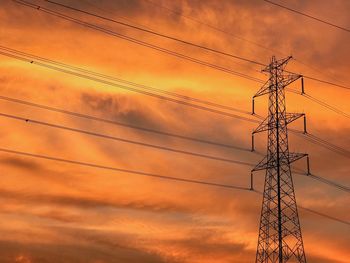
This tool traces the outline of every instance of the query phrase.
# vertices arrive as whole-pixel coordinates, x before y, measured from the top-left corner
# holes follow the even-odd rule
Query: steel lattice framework
[[[295,153],[290,153],[288,145],[288,132],[287,125],[300,117],[304,117],[304,131],[306,134],[306,120],[304,114],[286,112],[285,91],[285,87],[303,76],[285,72],[284,69],[291,57],[279,60],[272,57],[271,63],[265,68],[262,71],[270,75],[269,79],[260,89],[253,98],[253,115],[254,113],[254,98],[267,94],[269,97],[268,112],[268,116],[253,132],[252,139],[252,150],[254,150],[254,134],[265,131],[268,132],[267,155],[251,172],[266,169],[265,181],[261,214],[258,243],[256,257],[256,262],[272,263],[297,262],[306,262],[306,260],[296,202],[290,163],[308,155],[307,154]],[[253,189],[253,179],[251,188]],[[308,157],[307,164],[309,164]]]

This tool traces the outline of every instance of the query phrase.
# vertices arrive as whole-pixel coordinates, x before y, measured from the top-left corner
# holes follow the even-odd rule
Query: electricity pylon
[[[300,117],[304,117],[304,131],[306,134],[306,123],[305,114],[299,113],[287,113],[285,99],[285,87],[303,76],[283,71],[291,57],[279,60],[272,56],[271,63],[261,71],[270,75],[269,79],[260,89],[253,98],[253,114],[255,114],[254,109],[254,98],[268,94],[269,98],[268,109],[268,117],[253,131],[252,138],[252,149],[254,152],[254,134],[265,131],[268,133],[267,154],[265,158],[252,170],[251,185],[253,191],[253,171],[266,170],[262,207],[256,256],[256,263],[269,263],[300,262],[305,263],[306,259],[304,249],[294,190],[290,164],[306,156],[307,158],[308,174],[309,172],[309,160],[307,154],[297,153],[290,153],[288,145],[288,132],[287,125]]]

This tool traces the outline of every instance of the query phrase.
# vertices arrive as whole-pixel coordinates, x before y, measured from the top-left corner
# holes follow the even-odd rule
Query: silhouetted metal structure
[[[306,134],[306,123],[305,114],[297,113],[287,113],[285,99],[285,87],[303,76],[285,72],[284,69],[291,57],[279,60],[272,56],[271,63],[265,68],[262,71],[270,75],[269,79],[260,89],[253,98],[253,114],[255,114],[254,109],[254,98],[264,95],[269,95],[268,112],[268,117],[253,131],[252,138],[252,150],[254,150],[254,134],[265,131],[269,132],[268,133],[267,156],[252,170],[251,185],[251,189],[253,189],[253,172],[266,169],[266,173],[261,214],[258,243],[256,257],[256,262],[272,263],[293,262],[306,262],[306,261],[294,190],[290,164],[306,156],[309,171],[309,162],[307,154],[295,153],[290,153],[288,145],[288,134],[287,125],[300,117],[304,117],[304,131]]]

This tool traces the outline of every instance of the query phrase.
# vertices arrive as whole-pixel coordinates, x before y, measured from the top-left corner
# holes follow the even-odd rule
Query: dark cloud
[[[35,162],[33,162],[33,160],[26,159],[14,157],[2,157],[0,160],[0,162],[6,165],[13,166],[17,168],[28,170],[30,170],[33,172],[38,172],[43,170],[43,166]]]
[[[108,117],[109,119],[132,125],[143,127],[153,128],[154,129],[159,128],[165,124],[161,124],[155,119],[156,117],[154,113],[151,109],[152,108],[145,105],[140,105],[139,101],[129,96],[119,95],[112,94],[106,95],[99,93],[81,93],[81,100],[83,105],[88,107],[91,110],[99,112]]]
[[[4,263],[79,263],[126,263],[124,262],[137,263],[141,262],[148,263],[165,263],[165,261],[160,257],[154,254],[132,249],[125,248],[115,245],[111,245],[109,249],[107,249],[82,243],[72,244],[56,243],[58,244],[42,243],[22,243],[10,241],[0,241],[0,246],[1,262]]]
[[[0,197],[4,199],[8,199],[14,202],[26,203],[30,203],[36,205],[45,205],[64,206],[72,206],[78,208],[84,209],[88,209],[109,208],[114,209],[125,208],[139,210],[151,211],[160,213],[161,212],[190,212],[189,208],[184,207],[180,205],[167,203],[154,203],[146,201],[115,200],[107,200],[100,198],[92,198],[81,196],[72,196],[55,194],[35,193],[31,193],[20,191],[8,191],[4,189],[0,191]],[[55,219],[62,220],[67,220],[58,214],[49,214],[44,215]]]

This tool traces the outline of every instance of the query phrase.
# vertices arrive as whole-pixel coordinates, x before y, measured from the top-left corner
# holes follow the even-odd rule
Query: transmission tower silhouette
[[[301,153],[290,153],[288,143],[288,132],[287,125],[292,122],[302,117],[304,118],[304,133],[306,133],[306,121],[305,114],[301,113],[286,113],[285,87],[301,77],[303,91],[303,81],[301,75],[290,73],[284,70],[287,64],[292,57],[288,57],[284,59],[278,60],[273,56],[270,64],[261,71],[269,75],[268,80],[253,97],[253,105],[252,114],[255,114],[254,103],[254,98],[264,95],[269,95],[268,110],[268,117],[252,132],[252,151],[254,151],[254,134],[265,131],[268,133],[267,154],[261,162],[252,170],[251,179],[251,188],[253,191],[253,172],[261,170],[266,170],[263,198],[260,222],[258,242],[256,256],[256,263],[265,262],[263,263],[306,262],[302,236],[294,190],[291,168],[290,164],[304,157],[307,157],[307,173],[310,174],[309,167],[309,159],[307,154]]]

